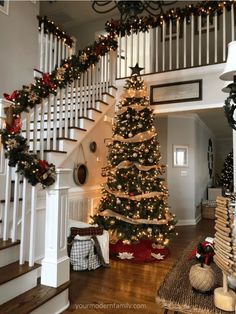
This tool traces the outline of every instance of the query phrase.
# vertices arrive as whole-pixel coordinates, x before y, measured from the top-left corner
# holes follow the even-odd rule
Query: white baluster
[[[198,17],[198,32],[199,38],[198,36],[199,41],[199,45],[198,43],[199,49],[199,57],[198,61],[199,67],[202,63],[202,17],[200,14]]]
[[[134,62],[133,58],[134,54],[133,39],[134,33],[133,35],[133,30],[131,30],[131,34],[130,37],[131,41],[130,46],[131,50],[130,54],[131,58],[131,65],[134,66]]]
[[[33,153],[36,154],[37,148],[38,131],[38,106],[35,106],[33,110],[33,131],[34,129],[33,136]],[[40,136],[39,137],[40,139]]]
[[[74,118],[74,105],[73,107],[74,99],[74,82],[76,81],[72,81],[71,83],[70,94],[70,107],[69,105],[70,109],[70,127],[74,126],[73,120]],[[80,92],[81,94],[81,91]]]
[[[96,70],[94,65],[92,65],[92,79],[91,84],[92,90],[91,89],[92,100],[92,108],[95,108],[95,102],[96,92],[95,94],[96,88],[96,83],[95,78],[96,74]],[[115,61],[116,63],[116,60]]]
[[[41,23],[41,27],[40,25],[41,28],[40,33],[39,37],[40,35],[40,60],[39,67],[40,71],[43,71],[44,67],[44,61],[43,63],[44,59],[44,23]]]
[[[65,42],[66,41],[62,40],[62,58],[64,61],[65,57]]]
[[[22,211],[21,224],[20,249],[20,255],[19,262],[20,264],[24,264],[25,260],[25,254],[26,246],[25,248],[26,240],[26,219],[27,201],[27,195],[28,197],[27,188],[27,180],[25,177],[23,180],[22,203]]]
[[[30,228],[30,232],[29,251],[29,265],[31,268],[34,264],[35,260],[35,249],[36,231],[36,208],[37,194],[37,190],[36,186],[32,186],[31,189],[31,211]]]
[[[218,21],[218,17],[217,13],[215,13],[214,18],[214,62],[217,63],[218,59],[218,26],[217,28]]]
[[[122,77],[121,73],[122,57],[122,40],[121,35],[119,35],[118,40],[118,59],[117,57],[118,68],[117,66],[118,70],[117,77],[120,78]]]
[[[58,108],[57,101],[57,96],[59,92],[57,89],[57,95],[53,96],[53,110],[54,108],[53,115],[53,150],[56,150],[57,148],[57,106]]]
[[[235,23],[234,13],[235,15],[234,8],[234,3],[232,3],[231,6],[231,41],[234,41],[235,36],[234,32],[235,34],[235,25],[234,27]]]
[[[144,73],[146,73],[146,68],[145,70],[146,66],[146,34],[144,31],[143,36],[143,61]]]
[[[105,79],[106,85],[105,92],[108,92],[109,88],[109,64],[108,53],[106,53],[105,58],[105,64],[106,70]],[[91,88],[91,79],[90,82],[90,87],[88,88]],[[91,67],[90,69],[90,73],[92,73],[91,71]],[[91,95],[91,90],[90,93]],[[89,106],[91,106],[90,104]]]
[[[140,46],[140,37],[139,39],[140,35],[140,32],[138,32],[136,37],[137,39],[136,40],[137,44],[136,55],[136,59],[139,64],[139,60]]]
[[[53,66],[54,68],[57,64],[58,66],[57,51],[57,38],[58,37],[54,36],[54,49],[53,62]]]
[[[58,67],[60,67],[61,61],[62,57],[61,59],[61,54],[62,46],[61,48],[62,44],[62,40],[60,39],[58,39],[57,44],[58,50],[57,61]]]
[[[54,68],[53,61],[52,49],[53,51],[53,35],[54,34],[50,33],[49,40],[49,71],[47,72],[51,72]]]
[[[191,67],[195,66],[194,65],[194,16],[192,13],[191,18]]]
[[[50,143],[51,139],[51,116],[52,100],[52,96],[50,95],[47,100],[48,100],[47,107],[47,125],[46,136],[47,134],[46,141],[46,149],[49,150],[51,149]]]
[[[44,72],[49,72],[48,65],[48,57],[49,37],[48,33],[46,33],[45,38],[45,53],[44,68]]]
[[[129,36],[125,35],[125,46],[124,50],[125,62],[125,71],[124,75],[126,78],[128,71],[128,64],[127,66],[128,54],[127,43],[128,37]],[[133,66],[132,64],[131,66]]]
[[[223,31],[222,29],[223,35],[222,41],[223,55],[223,61],[226,61],[226,9],[224,5],[223,10]]]
[[[63,103],[64,93],[64,89],[60,89],[60,98],[59,113],[59,136],[60,138],[63,137]]]
[[[158,54],[159,48],[159,27],[157,27],[155,28],[156,32],[156,46],[155,50],[156,62],[156,69],[155,67],[156,72],[158,72],[159,66],[159,59],[158,61],[159,57],[159,52]]]
[[[169,70],[172,70],[172,20],[169,20]]]
[[[185,69],[186,65],[186,17],[184,17],[183,26],[183,66]]]
[[[207,21],[206,36],[206,64],[209,64],[209,47],[210,49],[209,44],[209,25],[210,27],[209,22],[209,13],[207,16]]]
[[[91,66],[88,70],[88,108],[91,108],[91,72],[92,74]]]
[[[41,113],[40,130],[40,158],[43,159],[44,159],[44,112],[45,104],[45,100],[42,100],[40,108],[41,109]]]
[[[11,175],[12,169],[11,167],[7,165],[6,172],[6,180],[5,187],[6,185],[5,196],[5,206],[3,216],[3,239],[4,241],[8,240],[9,234],[9,222],[10,204],[11,186]]]
[[[176,69],[179,69],[179,45],[180,29],[180,22],[178,18],[176,21]]]
[[[14,195],[13,212],[12,229],[12,242],[16,242],[17,238],[17,221],[18,217],[19,199],[19,172],[16,172],[15,170],[14,177]]]
[[[80,109],[79,116],[82,117],[83,115],[83,85],[84,77],[84,73],[81,73],[80,80],[79,84],[80,82]],[[98,86],[96,86],[96,89],[98,89]]]
[[[75,81],[75,124],[74,124],[77,128],[79,125],[79,118],[78,120],[79,112],[79,83],[77,78]]]
[[[117,52],[112,50],[109,53],[109,68],[110,66],[109,73],[110,71],[109,76],[110,76],[109,79],[109,83],[112,87],[113,86],[115,85],[116,73],[116,66]]]
[[[68,91],[69,87],[67,83],[65,90],[65,122],[64,137],[66,138],[70,137],[68,135]]]
[[[88,89],[87,91],[88,85],[88,74],[87,70],[84,74],[84,99],[83,116],[86,117],[87,117],[87,113],[88,101]],[[102,83],[101,91],[101,95],[102,95],[103,89],[103,85]],[[104,71],[102,67],[102,74],[104,74]],[[103,78],[104,80],[104,75]]]
[[[165,46],[166,30],[166,24],[164,20],[163,19],[162,30],[162,71],[165,71]]]

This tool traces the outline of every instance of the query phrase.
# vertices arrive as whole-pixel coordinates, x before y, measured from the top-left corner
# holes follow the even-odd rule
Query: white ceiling
[[[59,26],[61,26],[64,30],[70,34],[70,30],[74,29],[80,25],[92,22],[99,20],[104,19],[104,21],[109,20],[112,18],[117,18],[116,14],[119,12],[115,11],[105,14],[99,14],[93,11],[90,0],[86,1],[60,1],[52,1],[51,3],[48,1],[40,1],[40,15],[45,15],[52,20]],[[206,125],[210,128],[217,139],[232,138],[232,129],[229,127],[222,108],[217,109],[201,110],[195,112]]]

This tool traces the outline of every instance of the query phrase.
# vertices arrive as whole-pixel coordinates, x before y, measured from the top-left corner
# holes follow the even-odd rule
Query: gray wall
[[[0,41],[1,45],[0,52],[0,67],[1,71],[0,86],[0,97],[1,99],[4,92],[9,93],[16,89],[21,89],[22,85],[31,83],[33,79],[33,68],[37,68],[39,60],[38,53],[38,22],[36,17],[39,11],[39,3],[34,4],[30,1],[10,1],[9,6],[9,15],[6,15],[0,12]]]

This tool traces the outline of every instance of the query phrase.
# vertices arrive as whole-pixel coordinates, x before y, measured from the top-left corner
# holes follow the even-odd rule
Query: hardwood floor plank
[[[169,271],[178,259],[186,246],[194,239],[200,235],[205,236],[213,236],[214,232],[214,220],[203,220],[196,226],[191,226],[177,227],[178,236],[175,238],[170,246],[170,256],[163,261],[154,263],[142,263],[142,264],[111,260],[110,264],[110,268],[100,268],[94,271],[71,272],[70,299],[71,305],[63,314],[75,313],[98,314],[102,313],[109,314],[136,314],[140,313],[155,314],[163,314],[165,309],[161,309],[155,301],[156,292],[161,283]],[[174,313],[168,310],[168,314]]]

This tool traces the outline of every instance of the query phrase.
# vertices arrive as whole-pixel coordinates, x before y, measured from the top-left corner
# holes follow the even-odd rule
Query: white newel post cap
[[[69,189],[70,187],[68,183],[69,181],[69,175],[71,174],[72,170],[73,169],[67,168],[57,168],[56,171],[56,178],[55,182],[52,186],[53,191],[54,190],[65,189]]]

